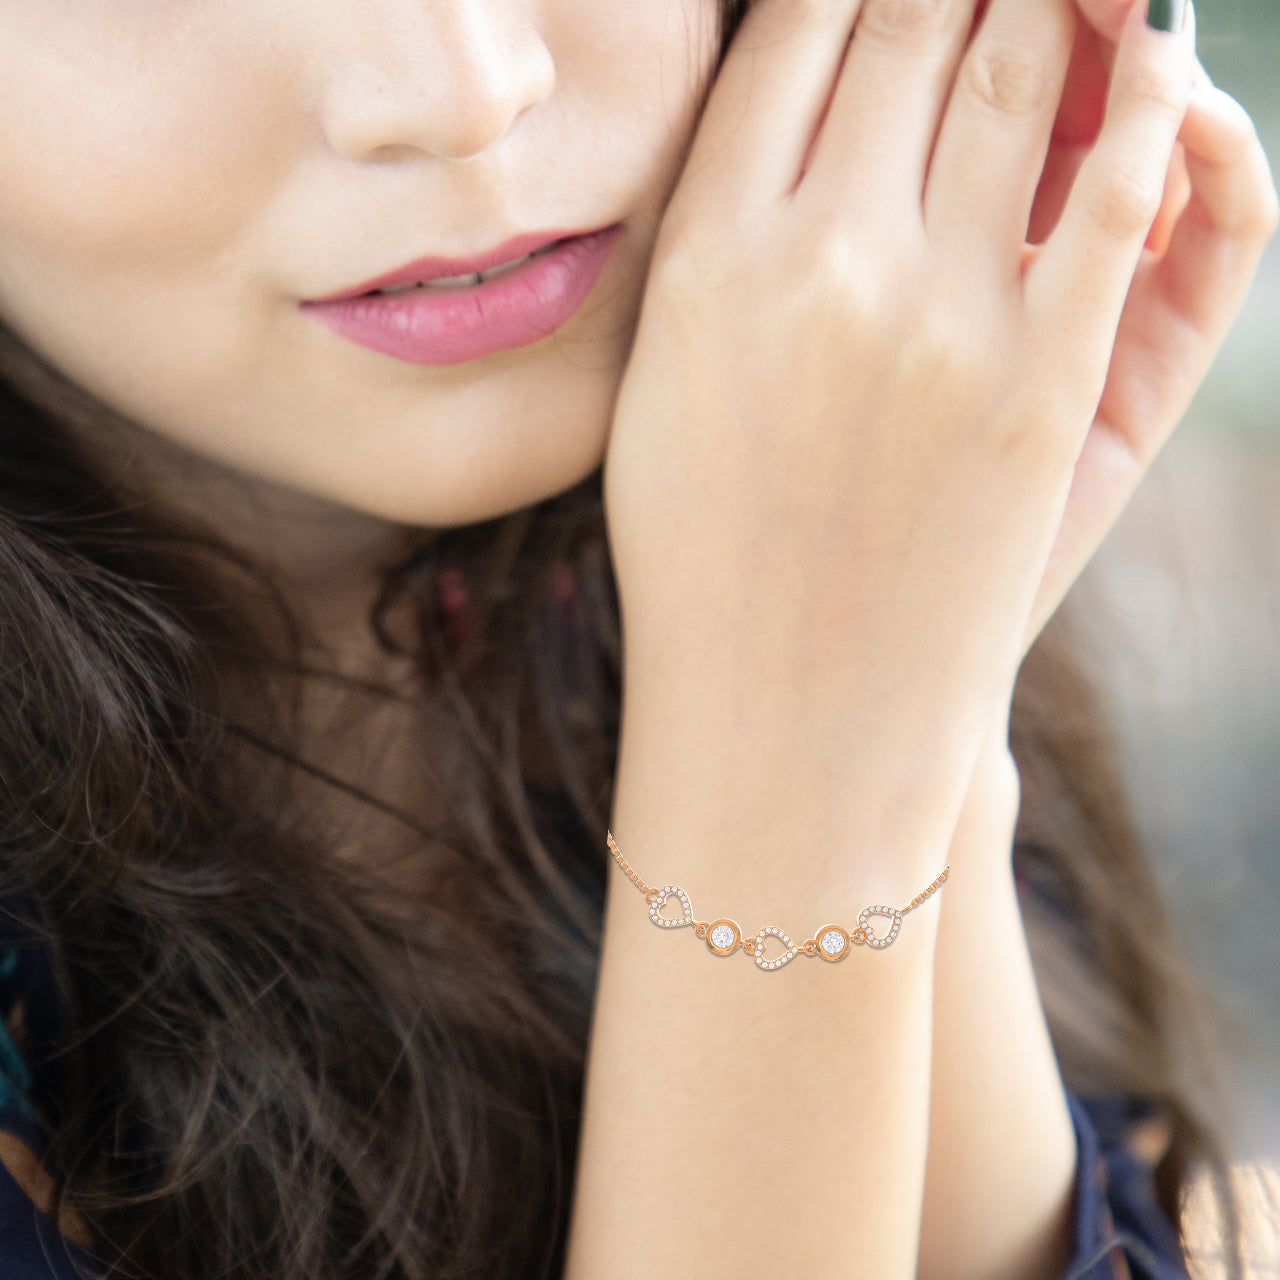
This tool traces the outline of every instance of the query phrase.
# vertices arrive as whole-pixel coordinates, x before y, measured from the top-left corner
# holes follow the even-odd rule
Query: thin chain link
[[[901,913],[905,914],[920,905],[936,892],[949,877],[950,867],[948,863],[941,874],[921,893],[911,900],[911,902],[901,909]]]
[[[818,955],[821,943],[818,937],[809,938],[802,943],[792,943],[785,957],[773,962],[762,960],[760,943],[762,934],[779,932],[769,925],[757,935],[744,937],[735,922],[724,920],[719,922],[730,928],[735,938],[726,951],[718,947],[709,935],[712,922],[694,919],[686,897],[676,886],[668,886],[664,889],[647,885],[627,860],[608,830],[607,843],[617,863],[651,904],[650,913],[656,923],[670,927],[692,926],[697,936],[704,938],[717,954],[727,954],[739,946],[748,954],[756,957],[757,964],[765,968],[781,967],[797,954]],[[900,917],[924,903],[947,881],[951,869],[949,863],[932,883],[905,906],[895,911],[886,907],[867,908],[866,913],[884,916],[892,915],[894,920],[891,931],[882,939],[861,925],[847,931],[835,926],[838,931],[845,934],[843,949],[830,958],[842,958],[852,944],[866,944],[876,949],[884,949],[896,938]],[[671,921],[656,914],[673,893],[686,899],[687,920]]]
[[[609,846],[615,858],[628,876],[647,897],[654,891],[645,883],[634,870],[616,845],[611,833],[607,831],[607,838]]]

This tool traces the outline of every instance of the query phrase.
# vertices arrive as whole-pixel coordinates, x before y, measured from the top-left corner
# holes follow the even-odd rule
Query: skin
[[[679,1069],[689,1042],[744,1043],[763,1025],[776,1045],[808,1045],[799,1065],[771,1060],[769,1106],[754,1135],[761,1153],[784,1150],[789,1132],[825,1135],[804,1154],[806,1176],[778,1186],[749,1234],[707,1244],[768,1270],[838,1266],[852,1249],[876,1273],[988,1277],[1058,1275],[1068,1253],[1074,1151],[1060,1082],[1040,1011],[1008,867],[1018,779],[1007,745],[1007,705],[1016,666],[1186,408],[1238,307],[1278,216],[1274,188],[1254,132],[1237,104],[1195,79],[1188,39],[1149,33],[1134,6],[1089,4],[1096,60],[1115,75],[1105,121],[1090,150],[1075,119],[1060,138],[1035,250],[1022,241],[1074,42],[1071,5],[994,1],[977,40],[960,56],[966,7],[866,2],[844,63],[850,5],[783,3],[762,6],[719,80],[665,227],[606,462],[606,494],[628,632],[628,697],[614,830],[639,865],[677,866],[680,880],[790,922],[825,918],[832,900],[907,902],[948,854],[955,868],[935,936],[915,913],[913,952],[865,975],[853,1005],[798,975],[780,1004],[746,984],[737,1005],[675,973],[656,992],[649,970],[660,962],[619,908],[602,991],[671,1008],[671,1062],[657,1058],[654,1030],[610,1024],[587,1096],[634,1099],[635,1117],[615,1103],[584,1142],[589,1176],[624,1137],[646,1160],[622,1216],[599,1194],[578,1240],[584,1276],[629,1228],[664,1213],[672,1236],[698,1239],[739,1189],[695,1184],[642,1120],[659,1107],[691,1151],[716,1151],[734,1139],[725,1097],[751,1096],[755,1075],[717,1062],[713,1092]],[[919,1253],[903,1251],[924,1140],[913,1086],[932,1079]],[[921,986],[893,981],[933,944],[932,1044],[920,1024]],[[832,1021],[879,1056],[829,1067],[819,1029]],[[883,1104],[877,1116],[842,1112],[844,1088]],[[869,1177],[840,1160],[847,1151],[886,1153]],[[787,518],[759,520],[764,503]]]
[[[0,0],[0,114],[24,124],[0,137],[0,314],[38,353],[134,422],[90,441],[121,482],[206,519],[278,569],[349,671],[374,671],[378,660],[354,622],[403,525],[455,525],[517,509],[570,486],[609,457],[635,679],[654,708],[671,690],[645,673],[669,667],[672,640],[635,623],[670,615],[659,592],[679,588],[653,529],[684,530],[703,498],[668,489],[669,513],[641,512],[643,465],[624,469],[625,450],[655,452],[654,426],[674,404],[659,358],[643,343],[624,387],[640,315],[657,246],[706,241],[698,260],[737,273],[743,250],[780,269],[771,296],[797,291],[805,227],[768,241],[761,192],[794,179],[825,102],[796,88],[830,85],[857,4],[761,0],[751,77],[724,78],[697,134],[693,165],[676,187],[715,46],[708,0],[388,0],[360,5],[308,0],[305,24],[291,0],[231,0],[217,4]],[[1193,394],[1234,317],[1277,214],[1269,172],[1246,114],[1205,82],[1179,103],[1186,182],[1171,182],[1154,253],[1110,274],[1111,327],[1081,305],[1075,351],[1088,350],[1088,395],[1057,430],[1080,454],[1075,470],[1025,450],[1003,506],[1023,523],[1000,528],[992,547],[1025,546],[1002,609],[973,615],[973,636],[988,625],[1003,665],[980,668],[971,652],[899,722],[923,730],[955,689],[983,691],[957,711],[967,768],[944,771],[956,803],[897,879],[854,883],[859,899],[910,898],[946,857],[975,871],[939,896],[928,1169],[919,1242],[921,1275],[1048,1275],[1064,1250],[1073,1147],[1007,872],[1017,785],[1006,748],[1000,695],[1020,659],[1119,514]],[[528,229],[585,229],[620,220],[627,229],[590,303],[552,340],[447,370],[412,367],[344,342],[297,312],[297,299],[345,288],[426,253],[471,254]],[[963,49],[965,5],[954,4],[948,55],[924,39],[886,66],[846,75],[810,164],[826,190],[825,214],[855,209],[870,243],[891,246],[913,197],[912,139],[942,107],[945,62]],[[878,634],[853,636],[835,616],[814,664],[845,679],[809,691],[816,701],[868,719],[882,712],[828,655],[880,644],[899,661],[892,684],[910,682],[898,637],[928,632],[920,596],[894,595],[907,575],[904,542],[871,597],[898,603]],[[975,494],[981,466],[950,396],[926,404],[903,391],[883,407],[895,428],[954,429],[934,475],[939,492]],[[954,180],[931,222],[940,255],[990,264],[996,246],[981,188]],[[1078,25],[1088,30],[1105,73],[1132,5],[1113,0],[1053,6],[1046,56],[1064,74]],[[947,151],[957,172],[1001,165],[1013,145],[1033,177],[1036,140],[969,129]],[[921,492],[922,452],[887,479],[853,453],[838,471],[888,513],[895,493]],[[683,369],[673,385],[706,392],[696,410],[727,406],[741,383],[745,422],[762,404],[741,379],[747,328],[733,360],[700,362],[725,378],[702,386]],[[986,421],[1048,353],[1015,348],[998,386],[974,384],[964,411]],[[717,685],[724,658],[684,635],[675,646],[691,685],[737,700],[743,686]],[[945,590],[964,579],[972,542],[939,561],[940,534],[912,565]],[[772,412],[829,424],[829,406],[792,387],[773,387]],[[742,545],[698,537],[713,586]],[[814,581],[769,589],[806,619]],[[893,334],[878,309],[861,330],[864,353]],[[782,563],[822,564],[821,552],[777,540]],[[712,631],[684,602],[709,597],[701,581],[677,604],[689,629]],[[976,947],[965,923],[976,909],[991,912],[986,944]],[[999,249],[1020,246],[1017,206],[1009,206]],[[795,664],[794,644],[778,636],[769,671]],[[1060,179],[1088,149],[1061,146],[1054,162]],[[689,463],[688,441],[678,435],[659,456]],[[1096,260],[1062,253],[1060,280]],[[659,743],[661,717],[628,712]],[[866,403],[871,385],[852,382],[842,403]],[[579,1236],[577,1263],[591,1273],[591,1238]],[[743,489],[722,493],[729,530]],[[996,1053],[980,1028],[1010,1026]],[[660,280],[671,281],[675,254],[659,252]],[[759,672],[739,664],[734,679],[760,687]],[[765,739],[780,742],[789,729],[775,718]],[[835,349],[820,372],[849,364]],[[1052,116],[1033,116],[1045,144]],[[896,290],[905,325],[912,294]]]
[[[336,0],[308,3],[305,24],[289,0],[182,5],[62,0],[0,7],[0,108],[23,123],[0,146],[14,179],[0,205],[0,312],[30,344],[87,388],[161,437],[216,462],[383,519],[429,524],[464,523],[516,508],[558,491],[598,466],[656,226],[684,144],[713,47],[713,6],[705,0],[585,3],[382,3],[361,12]],[[586,230],[625,219],[628,229],[592,299],[553,339],[460,369],[415,368],[341,340],[298,311],[296,301],[345,289],[426,254],[473,255],[530,230]]]

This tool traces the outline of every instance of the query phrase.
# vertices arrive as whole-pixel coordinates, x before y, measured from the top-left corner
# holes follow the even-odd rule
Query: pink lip
[[[559,329],[579,307],[597,281],[623,228],[620,223],[597,231],[565,238],[543,232],[516,238],[473,260],[425,258],[352,289],[323,299],[301,302],[301,307],[334,332],[358,344],[416,365],[449,365],[537,342]],[[417,290],[392,295],[375,294],[374,290],[482,271],[543,248],[550,242],[555,246],[506,274],[474,286],[455,289]]]

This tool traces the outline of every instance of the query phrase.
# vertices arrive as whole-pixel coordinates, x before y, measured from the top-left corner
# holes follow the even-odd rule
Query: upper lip
[[[529,232],[513,238],[482,254],[469,258],[423,257],[375,278],[326,296],[309,300],[318,303],[331,302],[363,296],[380,290],[403,285],[423,284],[435,279],[477,273],[511,261],[560,241],[587,235],[590,231],[553,231]]]

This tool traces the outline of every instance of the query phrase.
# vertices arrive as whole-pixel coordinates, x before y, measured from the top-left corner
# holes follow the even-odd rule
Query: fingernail
[[[1147,19],[1148,26],[1155,30],[1167,33],[1180,33],[1185,26],[1187,6],[1186,0],[1148,0]]]

